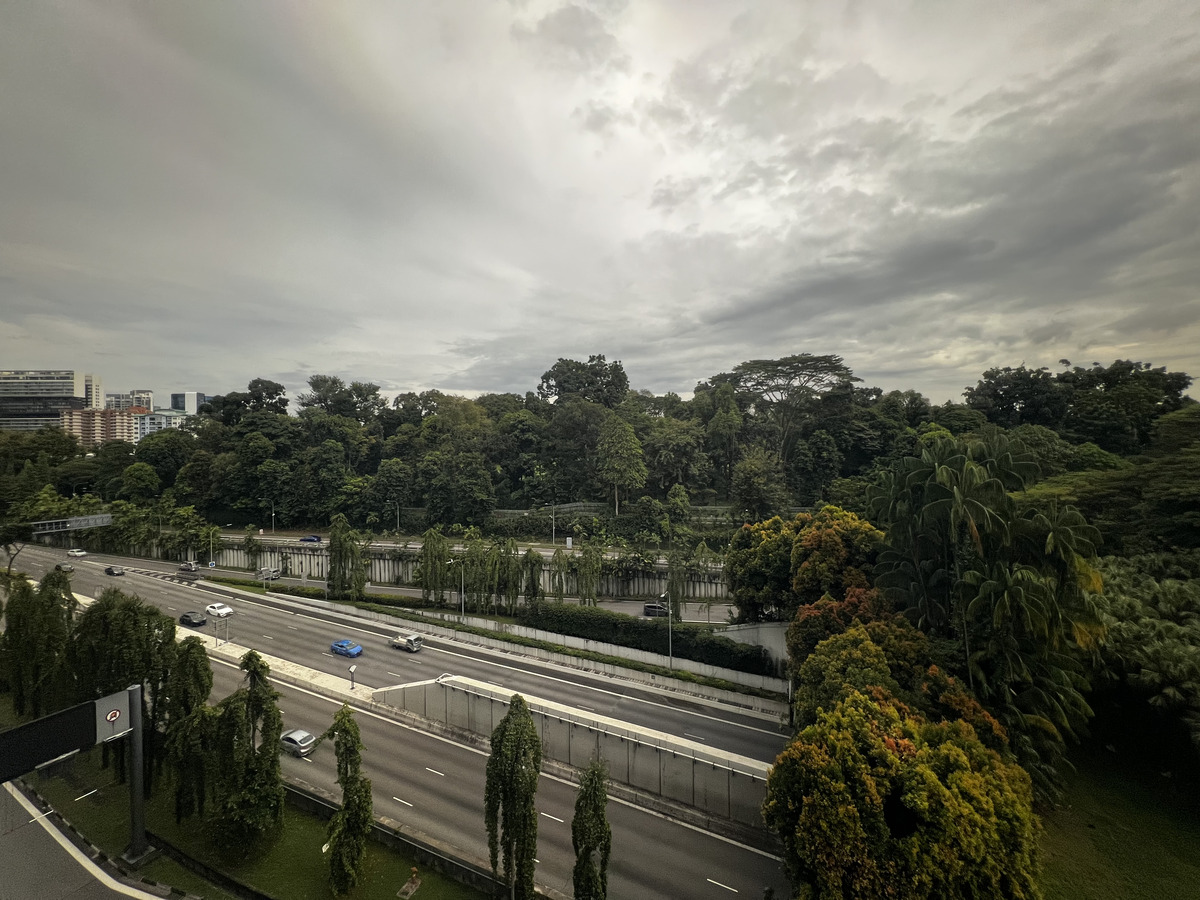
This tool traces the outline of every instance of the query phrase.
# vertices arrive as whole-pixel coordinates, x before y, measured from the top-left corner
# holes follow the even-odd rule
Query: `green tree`
[[[542,596],[542,579],[546,564],[546,561],[542,554],[530,546],[522,557],[523,591],[526,603],[532,605],[538,604]]]
[[[778,454],[757,445],[749,451],[733,468],[730,490],[730,501],[739,516],[744,514],[747,521],[760,521],[785,512],[789,501],[782,460]]]
[[[567,580],[569,576],[571,564],[571,558],[562,547],[557,547],[550,561],[551,579],[551,591],[556,602],[562,603],[565,599],[567,587]]]
[[[931,897],[997,897],[1031,900],[1041,897],[1038,885],[1040,822],[1033,812],[1030,779],[1020,767],[982,744],[973,729],[964,722],[930,724],[884,695],[875,701],[854,690],[843,701],[824,713],[782,752],[769,775],[763,813],[767,826],[778,833],[784,845],[784,861],[796,895],[819,900],[872,900],[879,897],[913,900]]]
[[[606,813],[607,799],[607,770],[603,760],[594,759],[582,773],[572,823],[572,842],[576,860],[573,871],[573,891],[575,900],[604,900],[607,896],[607,869],[611,852],[612,836]]]
[[[493,877],[503,880],[513,900],[534,900],[534,877],[538,822],[535,801],[542,755],[541,741],[524,696],[513,694],[508,711],[491,735],[491,753],[486,766],[485,817]]]
[[[439,605],[444,603],[446,591],[449,585],[450,543],[438,526],[426,530],[422,536],[422,546],[417,578],[421,586],[423,599],[429,600],[432,596]]]
[[[119,491],[119,496],[136,504],[146,504],[161,493],[162,483],[154,468],[144,462],[135,462],[126,468],[121,477],[121,485]]]
[[[598,540],[585,540],[577,560],[577,588],[581,605],[596,606],[597,602],[602,570],[604,551],[604,544]]]
[[[228,853],[239,853],[244,860],[264,841],[270,840],[281,827],[285,797],[279,761],[282,718],[278,705],[278,693],[270,687],[269,665],[252,649],[243,656],[240,667],[245,674],[245,685],[218,704],[212,743],[214,780],[211,813],[215,831]]]
[[[178,644],[175,662],[167,679],[168,717],[166,743],[166,757],[175,782],[175,815],[177,824],[194,814],[204,814],[211,773],[212,763],[209,747],[213,728],[213,715],[207,705],[213,682],[212,670],[202,640],[193,634]]]
[[[330,728],[321,736],[321,740],[332,738],[337,765],[337,780],[343,791],[342,806],[331,819],[328,828],[330,851],[330,881],[334,894],[339,895],[346,893],[354,887],[360,877],[368,841],[373,827],[373,807],[370,780],[361,774],[361,755],[363,747],[358,726],[352,710],[344,703],[335,716]]]
[[[67,666],[67,647],[76,604],[67,574],[53,571],[44,576],[36,588],[23,579],[10,581],[8,602],[5,611],[5,630],[0,639],[9,663],[7,675],[12,689],[13,706],[18,715],[40,716],[63,707],[70,699],[70,675]]]
[[[641,445],[631,426],[615,415],[606,419],[601,428],[597,450],[598,456],[598,474],[602,482],[612,488],[615,515],[620,515],[620,490],[638,490],[646,484],[647,474]]]
[[[337,601],[361,601],[364,595],[366,579],[366,562],[365,551],[367,542],[359,533],[351,528],[345,515],[339,513],[332,518],[328,546],[329,560],[328,591],[329,599]]]
[[[623,401],[629,388],[628,378],[619,359],[608,364],[604,355],[590,355],[587,363],[561,358],[543,375],[537,390],[538,395],[544,399],[563,400],[569,398],[576,398],[612,409]]]

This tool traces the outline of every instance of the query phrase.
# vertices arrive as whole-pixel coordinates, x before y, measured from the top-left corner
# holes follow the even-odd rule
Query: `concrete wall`
[[[525,696],[544,748],[544,757],[581,769],[598,756],[606,761],[612,781],[700,810],[705,814],[759,829],[769,767],[766,763],[716,750],[674,736],[585,712],[547,699]],[[443,676],[433,680],[377,689],[372,701],[401,708],[420,716],[488,737],[508,711],[510,695],[489,684],[460,676]]]

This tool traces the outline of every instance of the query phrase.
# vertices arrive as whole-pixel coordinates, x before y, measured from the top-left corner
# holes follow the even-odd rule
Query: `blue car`
[[[363,648],[359,645],[348,639],[343,639],[332,643],[330,647],[331,653],[348,657],[357,657],[362,654]]]
[[[318,535],[309,535],[304,537],[299,538],[299,542],[310,543],[322,543],[322,537]]]

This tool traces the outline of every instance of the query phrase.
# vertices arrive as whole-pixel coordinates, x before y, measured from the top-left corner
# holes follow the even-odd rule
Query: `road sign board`
[[[207,564],[209,568],[214,568],[217,566],[216,565],[215,561],[211,561]]]

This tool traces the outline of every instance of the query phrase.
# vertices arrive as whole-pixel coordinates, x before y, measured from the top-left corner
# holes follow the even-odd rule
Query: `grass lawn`
[[[333,896],[328,884],[328,867],[320,848],[326,841],[326,822],[288,806],[285,811],[284,827],[278,841],[250,859],[224,859],[204,837],[203,829],[196,820],[186,820],[181,827],[175,824],[170,786],[160,783],[146,809],[147,827],[184,851],[242,883],[282,900],[327,900]],[[100,769],[100,751],[96,748],[54,768],[54,775],[29,776],[36,789],[90,841],[112,856],[118,856],[129,841],[128,786],[117,784],[113,769]],[[393,900],[410,875],[416,861],[371,841],[359,885],[344,897],[348,900]],[[142,876],[215,900],[224,900],[229,896],[164,856],[140,869]],[[421,885],[415,896],[421,900],[475,900],[484,896],[438,873],[420,869]]]
[[[1101,750],[1099,755],[1078,754],[1074,761],[1079,771],[1073,774],[1063,806],[1044,817],[1042,889],[1046,900],[1200,900],[1200,806],[1172,780],[1155,773],[1140,776],[1121,768],[1118,758]]]

